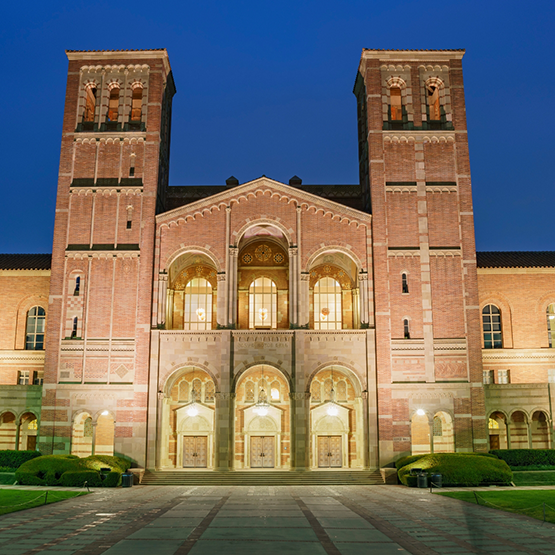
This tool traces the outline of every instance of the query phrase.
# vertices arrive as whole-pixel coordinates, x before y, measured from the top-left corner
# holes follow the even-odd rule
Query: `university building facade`
[[[360,184],[352,185],[305,185],[296,175],[284,184],[263,176],[245,184],[232,177],[220,186],[177,187],[168,184],[172,100],[176,91],[166,50],[137,51],[70,51],[52,255],[0,255],[0,448],[39,449],[46,454],[123,454],[144,468],[234,470],[257,469],[374,469],[409,453],[482,451],[501,447],[552,447],[552,383],[555,377],[555,253],[476,253],[462,68],[463,51],[363,51],[354,88],[357,103]]]

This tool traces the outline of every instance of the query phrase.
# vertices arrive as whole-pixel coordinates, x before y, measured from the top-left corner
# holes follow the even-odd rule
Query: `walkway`
[[[98,490],[87,496],[0,517],[0,554],[5,555],[58,554],[71,555],[206,555],[211,554],[272,555],[276,554],[329,555],[459,554],[476,553],[555,555],[555,526],[517,515],[513,515],[431,494],[426,490],[409,489],[399,486],[306,486],[293,488],[282,486],[154,487],[136,486],[130,489]]]

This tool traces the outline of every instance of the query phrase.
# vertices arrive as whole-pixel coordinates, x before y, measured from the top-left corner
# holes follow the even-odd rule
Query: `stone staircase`
[[[218,486],[222,485],[229,486],[251,486],[255,485],[266,486],[295,486],[306,485],[310,486],[323,485],[379,485],[384,483],[379,470],[298,471],[281,471],[277,470],[259,471],[232,471],[228,472],[175,470],[159,471],[146,470],[141,485],[164,486]]]

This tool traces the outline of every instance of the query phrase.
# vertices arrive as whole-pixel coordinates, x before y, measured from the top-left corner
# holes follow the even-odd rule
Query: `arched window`
[[[94,122],[97,90],[96,87],[87,87],[86,90],[85,108],[83,116],[83,122]]]
[[[318,381],[314,380],[311,385],[310,391],[311,393],[311,402],[314,403],[320,403],[321,401],[321,383]]]
[[[119,103],[120,89],[117,87],[113,87],[110,91],[108,107],[107,116],[107,121],[117,122],[118,118]]]
[[[427,85],[427,101],[429,113],[429,117],[430,121],[437,121],[441,120],[440,98],[439,91],[439,87],[435,85]]]
[[[215,387],[213,382],[212,381],[208,381],[205,385],[205,403],[209,404],[213,404],[214,403],[215,395]]]
[[[403,321],[404,335],[404,339],[410,339],[410,334],[409,321],[408,319],[404,319]]]
[[[142,117],[142,100],[143,90],[140,86],[134,88],[132,94],[132,101],[131,108],[130,121],[135,122],[140,122]]]
[[[245,402],[248,403],[254,403],[255,401],[254,387],[254,383],[251,381],[247,381],[245,385]]]
[[[39,306],[35,306],[30,309],[27,314],[26,331],[26,350],[44,350],[45,319],[46,315],[45,310]]]
[[[482,311],[482,321],[483,327],[484,349],[503,348],[502,340],[501,321],[501,315],[498,307],[494,305],[486,305]]]
[[[402,106],[402,95],[400,87],[390,87],[390,101],[391,121],[403,121]]]
[[[281,395],[280,390],[281,390],[279,382],[276,380],[272,383],[270,393],[270,397],[272,402],[279,402],[281,398]]]
[[[277,289],[275,283],[267,277],[260,277],[252,282],[249,289],[249,329],[277,329]]]
[[[201,396],[202,384],[201,380],[197,378],[193,380],[192,385],[192,401],[195,402],[200,402],[202,401]]]
[[[190,280],[185,289],[184,304],[184,329],[197,330],[204,330],[212,328],[212,288],[209,282],[203,278],[195,278]]]
[[[499,424],[495,419],[489,418],[488,425],[489,429],[499,429]]]
[[[433,436],[435,437],[439,437],[443,436],[443,424],[441,418],[438,416],[434,416],[433,423]]]
[[[334,389],[333,384],[333,383],[330,377],[324,381],[324,401],[328,401],[332,400],[332,390]]]
[[[75,283],[74,296],[79,296],[80,292],[81,279],[80,276],[77,276],[75,280]]]
[[[555,348],[555,304],[550,304],[546,310],[547,322],[548,340],[550,348]]]
[[[344,381],[339,381],[337,384],[337,400],[340,401],[347,401],[347,389],[346,382]]]
[[[78,317],[74,317],[72,323],[72,327],[71,338],[76,338],[77,336],[78,321]]]
[[[178,391],[178,401],[181,402],[188,402],[189,400],[189,384],[186,380],[182,380],[179,384]]]
[[[314,285],[314,329],[319,329],[323,330],[332,329],[342,329],[342,307],[341,300],[342,296],[340,284],[332,278],[328,277],[323,277]]]
[[[403,294],[407,294],[409,293],[408,282],[407,274],[403,272],[402,277],[402,292]]]

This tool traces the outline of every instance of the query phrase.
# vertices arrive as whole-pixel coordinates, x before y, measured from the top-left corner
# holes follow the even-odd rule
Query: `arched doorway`
[[[17,429],[16,417],[14,413],[10,411],[7,411],[0,415],[0,450],[15,449]]]
[[[488,420],[489,443],[489,447],[491,450],[500,449],[508,449],[507,434],[506,417],[503,413],[496,411],[491,413]]]
[[[528,428],[528,416],[522,411],[516,411],[512,413],[510,421],[510,449],[525,449],[530,447]]]
[[[20,417],[20,423],[19,450],[36,450],[38,430],[38,424],[37,417],[32,412],[26,412]]]
[[[86,457],[92,455],[93,441],[94,432],[92,416],[87,412],[81,412],[75,416],[72,429],[72,433],[71,454],[81,457]]]
[[[414,414],[411,420],[411,454],[413,455],[426,454],[431,452],[430,424],[428,416],[423,410],[417,410]]]
[[[360,383],[354,374],[349,370],[340,366],[331,366],[317,372],[313,377],[310,384],[310,423],[311,433],[310,466],[314,469],[349,468],[362,468],[364,464],[363,410]]]
[[[115,430],[114,419],[109,411],[106,410],[101,412],[97,419],[95,432],[94,451],[94,455],[114,455],[114,440]]]
[[[239,378],[236,384],[235,413],[235,469],[289,469],[291,464],[290,417],[290,390],[287,378],[277,369],[268,365],[257,365],[244,372]]]
[[[434,415],[433,424],[433,449],[434,453],[451,453],[455,452],[454,430],[452,416],[444,411],[439,411]]]
[[[532,414],[531,427],[532,448],[537,449],[548,449],[550,446],[549,420],[546,413],[541,410],[537,410]]]
[[[214,469],[215,389],[215,384],[211,376],[203,370],[195,367],[188,367],[175,372],[166,383],[165,391],[166,395],[162,406],[162,415],[161,436],[159,440],[161,445],[161,455],[160,464],[161,468],[170,468],[190,470],[199,469]]]

